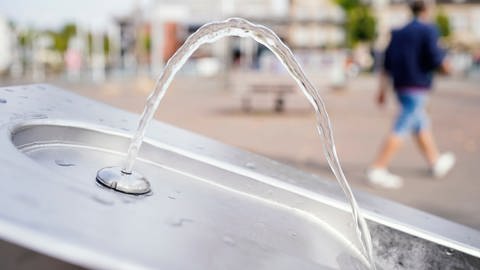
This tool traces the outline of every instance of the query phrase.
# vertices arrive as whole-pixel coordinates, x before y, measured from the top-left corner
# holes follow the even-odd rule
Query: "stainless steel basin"
[[[65,202],[59,210],[86,212],[72,217],[68,225],[72,232],[80,230],[97,234],[109,248],[116,247],[118,251],[129,250],[125,246],[137,247],[138,251],[131,254],[153,263],[152,268],[169,265],[181,269],[241,269],[294,269],[337,269],[341,266],[356,261],[360,266],[361,258],[355,245],[345,237],[349,218],[342,210],[326,206],[301,197],[286,190],[272,186],[262,181],[241,174],[242,168],[226,170],[187,152],[182,152],[151,141],[144,145],[136,169],[151,180],[153,193],[142,196],[117,194],[96,184],[94,180],[98,169],[110,165],[121,165],[124,160],[129,141],[127,134],[112,130],[81,123],[50,120],[18,124],[10,129],[13,145],[40,166],[39,170],[57,175],[57,185],[80,191],[89,203],[101,207],[82,206],[77,203],[65,209],[72,202]],[[315,205],[317,214],[299,209],[298,204],[309,204]],[[55,216],[48,217],[48,213],[42,213],[42,217],[60,222],[63,217]]]
[[[0,88],[0,93],[6,102],[0,104],[0,238],[0,269],[16,264],[8,250],[16,250],[16,254],[25,254],[19,248],[27,249],[39,256],[48,256],[73,265],[97,269],[363,269],[363,262],[350,221],[349,207],[336,183],[160,122],[153,122],[135,168],[151,181],[152,193],[139,196],[118,193],[97,184],[95,180],[97,170],[106,166],[121,165],[138,116],[72,94],[47,85]],[[480,269],[480,235],[478,231],[356,190],[356,196],[372,232],[375,256],[379,269],[443,269]]]

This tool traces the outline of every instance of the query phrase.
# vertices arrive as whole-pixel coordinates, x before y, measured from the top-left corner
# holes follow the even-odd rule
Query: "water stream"
[[[345,177],[339,161],[334,143],[331,125],[324,103],[318,92],[306,76],[290,50],[273,31],[263,26],[253,24],[243,19],[237,18],[232,18],[225,21],[206,24],[193,33],[169,60],[157,81],[154,90],[148,98],[147,103],[142,115],[136,132],[129,147],[127,157],[122,171],[127,174],[131,173],[148,125],[151,121],[162,99],[175,75],[185,63],[195,50],[203,44],[214,42],[221,38],[229,36],[250,37],[270,49],[287,69],[315,110],[317,122],[317,129],[322,139],[324,153],[332,171],[351,205],[352,214],[355,226],[355,231],[362,246],[362,252],[370,263],[370,268],[375,269],[373,258],[371,238],[367,225],[360,211],[351,189]]]

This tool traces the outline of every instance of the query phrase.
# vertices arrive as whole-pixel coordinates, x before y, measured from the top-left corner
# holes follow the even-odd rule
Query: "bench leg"
[[[241,107],[243,112],[250,112],[252,111],[252,107],[251,100],[250,98],[242,98],[241,103]]]
[[[279,113],[284,111],[284,100],[283,96],[278,96],[280,97],[277,97],[275,101],[275,105],[274,108],[275,112]]]

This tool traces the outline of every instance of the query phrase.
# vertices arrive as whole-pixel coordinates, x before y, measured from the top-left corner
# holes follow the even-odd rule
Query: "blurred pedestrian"
[[[403,142],[406,135],[413,133],[415,138],[422,153],[425,157],[430,167],[433,176],[439,178],[445,176],[455,164],[455,156],[451,153],[439,153],[432,134],[428,117],[425,108],[431,91],[433,72],[438,69],[446,73],[450,71],[449,65],[445,60],[445,53],[438,45],[438,32],[435,26],[428,23],[430,18],[430,9],[423,0],[413,0],[409,5],[414,18],[402,28],[392,32],[391,39],[385,53],[384,66],[380,76],[380,83],[377,101],[380,106],[384,105],[386,93],[390,79],[393,81],[393,86],[400,109],[392,130],[383,145],[377,157],[367,172],[368,183],[387,188],[400,188],[403,182],[402,178],[389,172],[387,168],[392,158]]]

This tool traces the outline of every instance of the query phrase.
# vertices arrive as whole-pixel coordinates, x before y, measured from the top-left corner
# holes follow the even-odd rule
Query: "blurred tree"
[[[146,33],[143,38],[143,49],[148,53],[150,53],[151,49],[151,37],[150,33]]]
[[[18,43],[20,47],[25,48],[32,45],[31,44],[33,39],[33,34],[34,36],[33,30],[30,30],[26,31],[21,31],[18,35]]]
[[[52,47],[53,50],[61,54],[64,54],[68,47],[68,43],[70,39],[71,38],[76,35],[77,29],[76,30],[76,25],[72,23],[67,23],[69,24],[64,25],[59,32],[52,31],[48,31],[46,32],[48,36],[50,36],[53,42]]]
[[[110,40],[107,34],[103,34],[103,46],[104,54],[107,58],[110,53],[111,49],[111,47]]]
[[[20,59],[22,65],[24,70],[29,62],[30,64],[31,58],[27,57],[27,53],[32,46],[33,38],[35,34],[35,32],[32,28],[27,30],[20,30],[17,36],[17,40],[19,48],[21,48]]]
[[[93,36],[92,32],[89,31],[87,34],[87,53],[90,57],[92,55],[93,51]]]
[[[450,22],[448,17],[443,10],[440,10],[436,15],[435,21],[440,33],[440,36],[444,38],[448,38],[451,34],[451,27]]]
[[[103,52],[106,57],[110,54],[112,45],[109,36],[108,38],[108,34],[105,33],[101,35],[101,37],[103,40]],[[89,31],[87,34],[87,54],[90,56],[92,56],[94,48],[94,37],[93,33]],[[97,53],[98,49],[99,48],[95,48],[95,52]]]
[[[359,6],[354,8],[348,12],[346,27],[347,47],[355,47],[358,43],[363,42],[370,42],[374,40],[376,36],[376,20],[373,16],[370,8],[364,5]]]
[[[334,0],[344,11],[346,16],[344,25],[346,40],[346,46],[350,48],[355,47],[358,43],[363,42],[370,42],[374,40],[376,36],[376,20],[371,11],[370,7],[362,1],[358,0]]]
[[[341,7],[344,11],[349,11],[361,5],[361,2],[358,0],[335,0],[335,3]]]
[[[76,35],[77,33],[77,29],[76,25],[72,23],[67,23],[69,24],[64,25],[61,30],[60,33],[64,36],[70,38]]]

